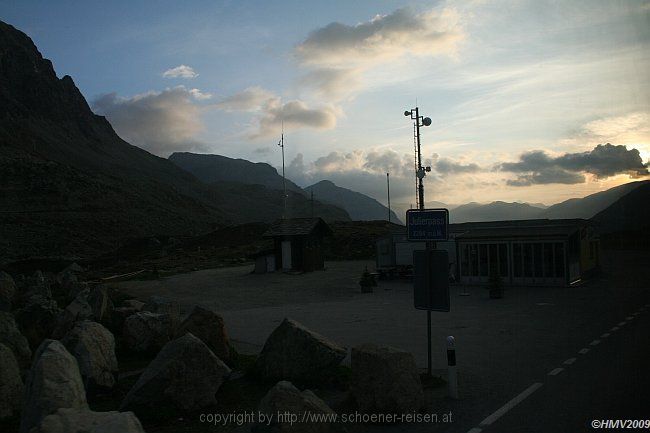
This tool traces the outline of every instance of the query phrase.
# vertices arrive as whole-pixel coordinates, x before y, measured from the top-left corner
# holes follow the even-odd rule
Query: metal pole
[[[456,366],[455,337],[449,335],[446,340],[447,344],[448,377],[448,387],[449,397],[453,399],[458,399],[457,367]]]
[[[390,224],[391,220],[391,213],[390,194],[390,188],[389,173],[386,173],[387,177],[387,189],[388,209],[388,221]]]
[[[282,125],[281,143],[282,155],[282,165],[283,187],[283,218],[286,218],[287,192],[286,189],[285,166],[284,150],[283,131],[283,122]]]
[[[418,169],[419,173],[422,169],[421,156],[420,127],[420,123],[419,108],[417,107],[415,108],[416,120],[416,134],[418,157]],[[423,177],[418,176],[418,192],[420,209],[422,210],[425,209],[424,198]]]

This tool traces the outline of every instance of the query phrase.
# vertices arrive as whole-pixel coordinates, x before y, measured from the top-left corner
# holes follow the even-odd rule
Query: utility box
[[[449,280],[448,271],[449,263],[447,250],[415,250],[413,254],[414,278],[413,276],[414,298],[414,305],[416,309],[446,312],[450,312]]]

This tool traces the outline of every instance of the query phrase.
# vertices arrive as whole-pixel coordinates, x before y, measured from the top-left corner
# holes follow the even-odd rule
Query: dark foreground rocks
[[[286,380],[302,383],[311,383],[319,381],[331,373],[334,368],[344,359],[347,353],[346,349],[329,340],[323,336],[308,329],[296,321],[289,319],[284,320],[267,339],[254,367],[256,374],[266,380]]]
[[[217,356],[224,361],[228,361],[230,357],[230,345],[223,318],[214,312],[198,306],[196,306],[188,316],[181,324],[177,332],[177,336],[181,336],[189,332],[204,342],[213,352]]]
[[[126,347],[131,350],[137,352],[145,352],[158,350],[164,346],[169,341],[173,331],[171,319],[169,315],[165,314],[158,314],[147,311],[143,311],[130,315],[125,319],[123,329],[123,337]]]
[[[122,402],[121,409],[138,411],[157,410],[164,408],[171,408],[182,411],[190,411],[216,404],[215,394],[231,371],[201,340],[189,333],[166,344],[157,356],[148,366]]]
[[[20,368],[23,370],[29,369],[31,362],[31,357],[32,353],[27,339],[23,336],[19,330],[12,314],[0,311],[0,343],[3,344],[12,350]]]
[[[272,421],[267,425],[256,425],[252,430],[256,433],[326,433],[344,431],[333,422],[326,422],[322,417],[317,423],[313,418],[323,415],[335,416],[335,412],[322,400],[309,390],[300,391],[291,383],[287,381],[280,381],[264,396],[259,405],[259,411]],[[300,422],[284,422],[278,418],[278,414],[285,414],[287,413],[297,416]],[[313,417],[311,422],[302,422],[303,414],[308,414]]]
[[[44,418],[37,429],[32,429],[30,433],[145,433],[139,421],[132,412],[95,412],[83,409],[67,409],[63,408]]]
[[[115,385],[118,372],[118,363],[115,353],[115,340],[113,334],[101,324],[87,320],[76,323],[61,341],[68,350],[77,360],[80,372],[86,386],[86,390],[95,389],[110,389]]]
[[[76,360],[58,340],[45,340],[36,351],[34,362],[26,380],[25,389],[25,398],[22,409],[20,427],[20,433],[27,433],[34,427],[38,426],[46,416],[54,413],[61,408],[88,409],[86,396],[82,380]]]
[[[352,349],[351,359],[352,373],[351,392],[357,403],[359,411],[363,413],[409,413],[416,412],[424,407],[424,393],[413,354],[387,346],[363,345]]]
[[[19,412],[23,393],[23,384],[20,373],[20,369],[12,351],[4,345],[0,343],[0,420],[11,417]]]

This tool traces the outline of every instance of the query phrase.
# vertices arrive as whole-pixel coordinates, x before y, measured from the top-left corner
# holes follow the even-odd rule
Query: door
[[[282,241],[281,245],[282,257],[282,270],[292,270],[292,260],[291,241]]]

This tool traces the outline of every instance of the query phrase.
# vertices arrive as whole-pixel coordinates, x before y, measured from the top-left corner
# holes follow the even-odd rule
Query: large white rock
[[[222,360],[227,361],[230,357],[230,350],[229,339],[225,327],[223,318],[214,312],[198,306],[196,306],[184,321],[180,325],[177,332],[177,336],[181,336],[188,332],[200,339]]]
[[[334,415],[335,413],[326,403],[309,390],[300,391],[291,383],[287,381],[280,381],[272,388],[268,392],[261,401],[259,407],[259,412],[264,414],[272,420],[268,427],[264,431],[276,433],[328,433],[340,430],[336,428],[335,423],[319,422],[302,422],[303,414],[308,413],[314,415],[319,414]],[[281,422],[277,415],[288,413],[297,416],[300,422]]]
[[[88,296],[90,291],[87,289],[78,294],[58,316],[57,324],[52,334],[52,338],[59,339],[61,338],[74,326],[75,322],[93,318],[93,311],[88,301]]]
[[[184,336],[167,343],[156,357],[145,370],[123,401],[121,409],[131,409],[137,411],[143,408],[153,408],[171,406],[179,410],[186,411],[195,410],[216,404],[215,394],[231,371],[201,340],[189,333]]]
[[[131,412],[119,412],[115,411],[105,412],[95,412],[84,409],[77,409],[63,408],[58,410],[54,413],[45,417],[38,428],[32,429],[30,433],[144,433],[144,429],[136,416]]]
[[[60,342],[55,340],[45,340],[36,351],[34,362],[26,380],[25,389],[25,397],[22,409],[20,427],[20,433],[27,433],[32,428],[39,425],[46,416],[56,412],[59,408],[67,408],[88,409],[86,395],[76,359],[72,356]]]
[[[19,412],[20,408],[23,390],[23,385],[18,364],[11,349],[0,343],[0,419],[8,418]]]
[[[28,369],[31,364],[31,350],[27,339],[21,334],[11,313],[0,311],[0,342],[12,350],[20,368],[24,370]]]
[[[142,352],[158,350],[169,341],[172,334],[172,327],[169,315],[152,313],[147,311],[143,311],[128,316],[125,320],[122,334],[126,347],[137,352]]]
[[[90,290],[87,299],[88,304],[91,306],[93,312],[93,316],[96,321],[101,323],[110,324],[112,311],[114,307],[112,300],[111,301],[107,287],[103,286],[96,286]]]
[[[356,400],[360,412],[367,413],[413,413],[424,407],[424,395],[416,363],[412,354],[392,347],[369,345],[363,345],[352,349],[351,358],[352,373],[351,392]]]
[[[321,335],[309,330],[299,323],[290,319],[285,319],[272,333],[268,338],[255,364],[255,371],[263,378],[269,380],[287,380],[304,383],[318,381],[326,375],[344,359],[347,353],[346,349],[329,340]]]
[[[69,331],[61,341],[78,362],[79,369],[87,389],[102,388],[112,388],[115,384],[118,371],[118,363],[115,353],[115,342],[113,334],[101,324],[90,321],[82,321],[76,323],[74,327]]]

